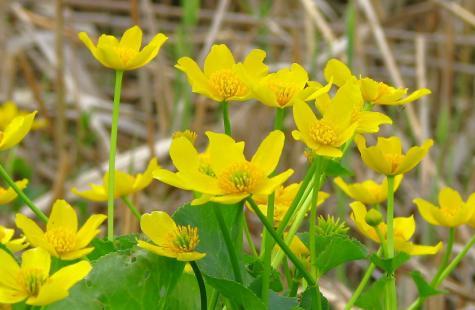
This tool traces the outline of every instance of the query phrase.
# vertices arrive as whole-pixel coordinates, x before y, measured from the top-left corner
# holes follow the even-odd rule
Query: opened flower
[[[463,201],[459,193],[453,189],[445,186],[439,193],[439,206],[436,206],[426,200],[419,198],[415,199],[414,201],[422,217],[429,223],[437,226],[456,227],[468,223],[470,223],[475,213],[475,193],[470,196],[466,202]]]
[[[97,60],[105,67],[122,71],[136,69],[145,65],[155,58],[164,42],[168,39],[164,34],[160,33],[154,36],[150,43],[140,50],[142,42],[142,30],[137,26],[133,26],[125,31],[120,40],[113,36],[104,34],[99,37],[97,45],[92,42],[87,33],[83,32],[79,33],[79,38],[86,46]]]
[[[134,176],[120,171],[116,170],[115,175],[115,190],[114,197],[117,198],[133,194],[140,191],[149,186],[153,179],[152,172],[159,167],[156,158],[150,160],[149,164],[143,174],[138,174]],[[80,191],[76,188],[71,189],[73,193],[85,199],[98,202],[107,201],[108,197],[108,182],[109,176],[107,172],[103,177],[103,183],[99,185],[91,183],[88,186],[92,189]]]
[[[285,187],[281,185],[276,189],[274,199],[274,226],[277,227],[280,223],[284,217],[292,203],[300,187],[301,183],[294,183]],[[268,201],[268,195],[254,195],[253,198],[256,203],[263,214],[267,215]],[[321,205],[329,196],[329,194],[319,190],[317,206]]]
[[[101,214],[95,214],[89,217],[85,224],[78,231],[78,220],[77,215],[73,208],[64,200],[57,200],[53,206],[45,232],[33,221],[22,214],[16,214],[16,226],[21,229],[28,240],[33,246],[42,248],[48,251],[51,255],[59,258],[63,260],[72,260],[83,257],[92,252],[94,248],[88,247],[93,238],[101,231],[98,228],[107,217]]]
[[[170,149],[170,156],[177,170],[176,174],[164,169],[157,169],[153,176],[163,182],[176,187],[201,193],[201,197],[193,200],[191,204],[201,204],[211,201],[227,204],[231,204],[239,202],[251,195],[269,195],[290,177],[293,172],[292,168],[276,176],[270,177],[278,164],[285,140],[284,134],[277,130],[270,133],[263,141],[250,161],[244,157],[244,142],[236,142],[230,137],[222,133],[205,132],[209,140],[208,148],[204,154],[199,154],[191,142],[186,137],[180,137],[173,140]]]
[[[204,70],[202,71],[194,60],[188,57],[183,57],[179,59],[175,67],[185,73],[191,86],[193,92],[201,94],[208,97],[217,102],[228,101],[243,101],[248,100],[251,96],[251,90],[244,81],[247,77],[252,80],[258,79],[264,76],[267,72],[268,68],[263,62],[266,55],[264,51],[257,49],[252,50],[246,57],[242,63],[236,63],[234,57],[228,47],[223,44],[218,45],[213,45],[204,63]]]
[[[367,147],[365,138],[359,134],[355,139],[355,141],[360,152],[363,160],[366,165],[377,172],[389,176],[394,176],[400,174],[404,174],[411,170],[421,162],[433,144],[433,140],[428,139],[420,146],[415,146],[409,149],[406,154],[402,154],[402,147],[401,140],[395,136],[387,138],[382,137],[378,137],[376,146]]]
[[[13,101],[7,101],[0,106],[0,130],[5,130],[7,126],[15,117],[20,116],[27,116],[30,112],[20,110],[17,106]],[[39,129],[43,128],[47,126],[47,121],[44,119],[35,119],[32,125],[32,129]]]
[[[31,129],[34,121],[35,116],[37,112],[36,111],[25,115],[20,115],[15,117],[5,125],[4,130],[0,130],[0,151],[6,150],[11,148],[21,142],[21,141]]]
[[[10,251],[15,252],[16,252],[20,251],[24,249],[28,246],[28,242],[27,242],[25,237],[18,238],[16,239],[12,239],[14,235],[14,229],[9,229],[5,227],[0,225],[0,243],[7,247]]]
[[[24,252],[22,255],[22,262],[20,267],[13,257],[4,251],[0,249],[0,273],[2,276],[0,279],[0,304],[13,304],[18,303],[26,299],[26,304],[36,306],[44,306],[66,298],[69,294],[70,288],[86,277],[92,268],[91,264],[85,260],[62,268],[50,276],[51,262],[51,258],[48,252],[40,248],[36,248]]]
[[[154,242],[152,244],[138,239],[138,246],[161,256],[175,258],[180,261],[195,261],[203,258],[206,254],[195,251],[199,243],[198,228],[187,225],[188,226],[177,225],[173,219],[165,212],[159,211],[155,211],[151,213],[142,215],[140,222],[142,232]]]
[[[417,100],[422,97],[431,93],[429,89],[424,88],[417,90],[406,96],[407,92],[407,88],[398,88],[390,86],[382,82],[378,82],[371,79],[371,78],[366,77],[358,79],[362,95],[365,101],[373,104],[386,105],[402,105]],[[335,84],[341,87],[346,82],[351,79],[355,78],[349,68],[342,62],[336,59],[330,59],[328,62],[324,70],[324,74],[327,81],[333,78],[334,84]]]
[[[437,245],[433,246],[418,245],[411,242],[410,239],[414,235],[416,226],[413,215],[409,217],[398,217],[394,218],[394,233],[395,249],[398,251],[404,252],[410,255],[433,255],[440,251],[442,247],[442,242],[439,242]],[[382,243],[378,235],[378,230],[383,238],[386,238],[387,224],[382,222],[376,227],[372,227],[365,221],[367,210],[364,204],[360,202],[354,202],[350,204],[352,210],[351,217],[355,224],[358,231],[365,236],[377,243]]]
[[[14,189],[10,187],[6,188],[0,187],[0,205],[8,204],[17,198],[17,194],[14,190]],[[14,183],[22,190],[27,187],[28,182],[29,181],[26,179],[21,180]]]
[[[317,118],[310,107],[303,101],[299,100],[293,106],[293,114],[297,129],[292,132],[294,139],[304,142],[315,154],[323,156],[334,157],[341,157],[343,154],[340,147],[353,137],[357,124],[352,122],[352,115],[355,103],[360,95],[359,90],[355,83],[347,83],[338,90],[331,104],[320,119]]]
[[[377,183],[372,180],[367,180],[363,182],[350,184],[346,183],[341,177],[334,178],[334,183],[347,195],[355,201],[359,201],[367,205],[374,205],[379,204],[387,200],[388,188],[387,177],[381,183]],[[394,191],[397,190],[404,175],[399,175],[395,177]]]

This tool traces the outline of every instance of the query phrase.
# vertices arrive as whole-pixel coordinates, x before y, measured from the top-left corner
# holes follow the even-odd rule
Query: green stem
[[[264,230],[263,235],[265,236],[263,257],[263,264],[262,287],[261,296],[265,306],[268,308],[269,296],[269,285],[271,269],[271,257],[273,245],[272,239],[270,237],[268,231]],[[267,214],[267,220],[271,223],[273,223],[274,217],[274,207],[275,193],[269,195],[268,199]]]
[[[242,279],[241,270],[239,265],[236,251],[233,242],[232,243],[230,232],[226,224],[221,210],[219,205],[214,205],[212,209],[213,209],[216,218],[226,244],[227,249],[228,253],[231,263],[235,279],[237,282],[242,283]]]
[[[232,135],[232,131],[231,126],[229,115],[229,106],[228,102],[224,101],[222,101],[221,104],[222,116],[223,118],[224,130],[227,135],[230,136]]]
[[[348,302],[345,306],[345,310],[351,310],[353,306],[356,301],[359,297],[366,286],[374,271],[376,267],[375,263],[370,263],[361,281]]]
[[[202,310],[206,310],[207,308],[207,296],[205,284],[200,270],[196,262],[194,261],[190,261],[190,264],[193,270],[199,286],[201,303],[201,308]]]
[[[432,287],[433,286],[444,270],[448,264],[450,257],[452,253],[453,246],[455,239],[455,228],[450,226],[449,231],[449,237],[447,243],[446,249],[440,265],[438,270],[436,274],[431,282]]]
[[[276,111],[275,115],[274,124],[274,129],[277,130],[283,130],[283,124],[285,117],[285,112],[286,112],[284,108],[276,108],[275,111]]]
[[[294,275],[293,280],[290,287],[289,293],[289,297],[295,297],[297,294],[299,283],[301,281],[299,281],[301,277],[298,271],[299,270],[296,270]]]
[[[29,199],[24,192],[20,189],[9,175],[1,164],[0,165],[0,175],[1,177],[7,184],[10,187],[16,192],[18,196],[32,211],[39,219],[45,223],[49,222],[48,221],[48,217]]]
[[[129,198],[128,200],[128,198],[124,196],[123,195],[122,200],[133,214],[140,223],[141,216],[141,214],[138,210],[133,204]]]
[[[258,255],[255,245],[253,241],[252,236],[250,231],[249,226],[246,219],[244,219],[243,223],[243,227],[246,239],[252,254],[253,254],[253,256],[257,257]]]
[[[115,165],[116,151],[117,141],[118,123],[119,117],[120,99],[122,82],[123,72],[124,71],[116,70],[115,82],[114,95],[113,110],[110,140],[109,168],[108,173],[108,232],[107,236],[109,241],[113,241],[114,237],[114,209],[115,187]]]
[[[317,155],[313,160],[317,162],[316,165],[314,181],[310,213],[309,222],[309,240],[311,263],[311,271],[313,276],[318,280],[317,257],[316,252],[317,248],[316,243],[317,213],[318,195],[320,187],[320,181],[321,165],[323,158]]]
[[[387,258],[392,259],[394,256],[394,197],[394,176],[387,176],[388,187],[387,208]],[[387,309],[393,310],[397,310],[397,297],[395,276],[394,273],[389,273],[386,275],[389,279],[386,286],[386,303]]]
[[[215,289],[214,289],[211,295],[210,300],[210,309],[213,310],[215,309],[218,302],[219,294],[217,290]]]

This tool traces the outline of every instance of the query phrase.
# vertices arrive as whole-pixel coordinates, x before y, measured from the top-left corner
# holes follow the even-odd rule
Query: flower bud
[[[375,227],[379,225],[382,221],[383,219],[382,215],[379,211],[375,209],[372,209],[368,211],[365,217],[365,220],[367,224],[373,227]]]

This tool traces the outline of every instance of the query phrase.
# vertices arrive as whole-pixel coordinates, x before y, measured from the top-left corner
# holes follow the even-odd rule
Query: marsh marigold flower
[[[394,218],[394,231],[395,249],[398,251],[404,252],[410,255],[432,255],[437,253],[442,247],[442,242],[440,242],[434,246],[427,246],[414,244],[410,240],[415,232],[416,226],[413,215],[409,217],[398,217]],[[350,204],[352,210],[351,217],[355,224],[358,231],[365,236],[377,243],[381,243],[376,228],[369,225],[366,221],[367,210],[364,204],[360,202],[354,202]],[[382,222],[377,227],[380,231],[383,238],[386,238],[387,224]]]
[[[363,182],[349,184],[344,181],[341,177],[334,178],[334,183],[347,195],[355,201],[359,201],[367,205],[373,205],[378,204],[383,202],[387,200],[388,186],[387,180],[385,177],[382,183],[377,183],[372,180],[367,180]],[[397,190],[401,182],[403,175],[399,175],[395,177],[394,191]]]
[[[14,190],[14,189],[10,187],[6,188],[0,187],[0,205],[8,204],[17,198],[17,194]],[[21,180],[14,183],[22,190],[27,187],[28,182],[29,181],[26,179]]]
[[[255,80],[264,76],[267,72],[268,68],[263,62],[266,55],[264,51],[257,49],[252,50],[246,57],[242,63],[236,63],[234,57],[228,47],[222,43],[218,45],[213,45],[204,62],[204,70],[202,71],[194,60],[188,57],[183,57],[179,59],[175,67],[185,73],[190,84],[193,92],[201,94],[217,102],[228,101],[243,101],[248,100],[251,96],[251,91],[244,80],[247,79]]]
[[[294,139],[301,141],[317,155],[332,157],[341,157],[343,153],[340,149],[342,145],[352,138],[356,130],[357,124],[352,122],[352,116],[354,105],[360,95],[359,90],[354,83],[347,83],[338,90],[331,104],[320,119],[316,117],[311,108],[303,101],[299,100],[293,106],[293,116],[297,129],[292,132]]]
[[[22,255],[22,262],[20,267],[13,257],[4,251],[0,249],[0,273],[2,276],[0,280],[0,303],[9,304],[13,304],[18,303],[26,299],[26,304],[37,306],[44,306],[66,298],[69,294],[69,289],[88,275],[92,268],[91,264],[85,260],[62,268],[50,276],[51,259],[50,254],[46,251],[40,248],[36,248],[24,252]]]
[[[113,36],[104,34],[99,37],[97,45],[92,42],[87,33],[83,32],[78,33],[79,38],[86,46],[97,60],[105,67],[123,71],[136,69],[145,65],[155,58],[164,42],[168,39],[164,34],[160,33],[154,36],[150,42],[141,51],[142,39],[142,30],[137,26],[133,26],[125,31],[120,40]]]
[[[15,234],[14,229],[9,229],[5,227],[0,225],[0,243],[7,247],[10,251],[15,252],[16,252],[20,251],[24,249],[28,246],[28,242],[27,242],[25,237],[18,238],[13,240],[14,232]]]
[[[445,186],[439,193],[438,199],[439,201],[439,206],[436,206],[425,200],[417,197],[414,201],[422,217],[429,223],[437,226],[456,227],[467,223],[471,223],[472,219],[475,214],[475,193],[470,196],[466,202],[463,201],[459,193],[453,189]]]
[[[428,151],[433,145],[433,140],[428,139],[420,146],[411,147],[406,154],[402,154],[402,147],[401,140],[395,136],[387,138],[382,137],[378,137],[376,146],[367,147],[365,138],[361,135],[355,136],[355,141],[360,152],[362,159],[367,166],[379,173],[389,176],[394,176],[400,174],[404,174],[413,169],[426,155]]]
[[[201,197],[193,200],[191,204],[201,204],[211,201],[226,204],[232,204],[243,200],[250,195],[269,195],[290,177],[293,172],[292,168],[276,176],[270,177],[278,164],[285,140],[284,134],[277,130],[270,133],[263,141],[250,161],[246,159],[243,153],[244,149],[244,142],[235,142],[231,137],[221,133],[205,132],[209,140],[208,148],[204,154],[199,154],[191,142],[186,137],[180,137],[173,140],[170,149],[170,156],[177,170],[176,174],[164,169],[157,169],[153,175],[156,179],[176,187],[201,193]]]
[[[138,239],[138,246],[161,256],[175,258],[180,261],[195,261],[203,258],[206,254],[195,251],[199,241],[198,228],[187,225],[188,226],[177,225],[173,219],[165,212],[161,211],[154,211],[154,212],[142,215],[140,222],[142,232],[154,242],[152,244]]]
[[[17,116],[12,119],[5,125],[4,129],[0,130],[0,151],[6,150],[11,148],[20,143],[27,134],[31,129],[34,121],[35,116],[37,112],[29,113],[25,115],[21,115]]]
[[[134,176],[117,170],[115,174],[115,190],[114,197],[117,198],[133,194],[140,191],[149,186],[153,179],[152,174],[159,166],[156,158],[150,160],[149,164],[143,174],[138,174]],[[88,186],[92,189],[80,191],[76,188],[72,188],[72,192],[82,198],[93,201],[100,202],[108,200],[108,172],[103,177],[103,182],[99,185],[91,183]]]
[[[32,220],[21,214],[16,214],[16,226],[21,229],[28,240],[33,246],[42,248],[48,251],[51,255],[59,258],[63,260],[73,260],[85,256],[93,251],[94,247],[87,247],[93,238],[101,231],[98,228],[107,217],[101,214],[95,214],[89,217],[85,224],[78,230],[78,218],[76,213],[72,207],[65,200],[58,200],[54,203],[47,225],[45,232]]]
[[[375,81],[370,78],[366,77],[364,78],[359,78],[358,81],[364,101],[374,104],[383,105],[402,105],[417,100],[422,97],[431,93],[430,89],[423,88],[415,91],[407,96],[407,88],[395,88],[384,83]],[[324,74],[327,81],[333,79],[334,84],[341,86],[349,80],[355,78],[349,68],[342,62],[336,59],[330,59],[324,69]]]

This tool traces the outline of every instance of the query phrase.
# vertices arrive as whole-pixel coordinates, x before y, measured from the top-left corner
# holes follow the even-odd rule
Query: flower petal
[[[250,162],[260,168],[266,176],[270,175],[276,168],[279,162],[282,152],[284,145],[285,137],[282,131],[278,130],[274,130],[262,141],[253,157]]]
[[[340,87],[345,84],[345,82],[349,80],[352,76],[352,74],[349,68],[342,62],[336,59],[330,59],[327,63],[324,69],[324,75],[327,82],[328,82],[332,79],[333,79],[333,83],[339,87]]]
[[[54,229],[65,228],[72,231],[76,234],[78,227],[78,220],[76,212],[70,204],[64,200],[59,199],[54,203],[47,225],[47,231],[50,231]]]
[[[160,211],[154,211],[154,212],[143,214],[140,221],[141,231],[147,236],[156,244],[160,246],[164,246],[168,244],[169,234],[176,230],[176,225],[174,221],[166,212]]]
[[[134,26],[126,30],[123,34],[121,38],[119,43],[119,47],[124,48],[130,49],[137,52],[139,51],[142,43],[142,30],[136,25],[134,25]]]
[[[269,178],[262,184],[257,188],[253,194],[264,195],[269,195],[273,192],[281,185],[294,173],[294,169],[289,169],[271,178]]]
[[[412,201],[415,203],[417,207],[419,212],[424,219],[424,220],[433,225],[441,225],[437,219],[435,215],[436,214],[440,213],[440,209],[426,200],[419,198],[417,198]]]
[[[181,57],[178,61],[175,67],[185,73],[194,93],[199,93],[209,97],[214,93],[210,90],[210,88],[207,78],[201,70],[198,65],[195,61],[188,57]]]
[[[178,254],[166,248],[157,246],[141,240],[137,240],[137,246],[141,248],[145,249],[151,252],[160,256],[163,256],[171,258],[176,258]]]
[[[22,270],[29,269],[38,269],[42,274],[45,277],[49,276],[51,264],[51,255],[45,250],[41,248],[36,248],[25,251],[22,255],[22,261],[21,268]]]
[[[18,284],[18,273],[20,272],[20,268],[14,258],[8,253],[4,250],[0,248],[0,274],[2,275],[0,278],[0,292],[4,288],[9,288],[7,289],[15,290],[19,289]],[[1,303],[1,297],[0,298]],[[0,295],[1,296],[1,292]]]
[[[31,129],[35,116],[37,112],[36,111],[23,116],[18,116],[13,119],[7,126],[0,136],[0,150],[5,150],[10,148],[18,144],[27,134]]]
[[[102,214],[95,214],[90,216],[84,225],[81,227],[76,236],[76,249],[80,249],[86,247],[92,240],[100,231],[98,227],[106,220],[107,216]]]
[[[31,244],[36,247],[40,247],[45,249],[53,255],[58,256],[54,248],[47,241],[44,233],[36,223],[22,214],[16,214],[16,226],[23,231],[23,233]]]
[[[185,262],[192,261],[196,261],[201,259],[205,257],[206,255],[206,253],[194,252],[186,252],[182,253],[178,253],[177,257],[176,257],[178,261],[187,261]]]
[[[142,49],[128,64],[127,70],[131,70],[136,69],[145,65],[155,58],[160,50],[161,47],[168,38],[168,37],[161,33],[159,33],[153,38],[151,42]]]
[[[205,60],[204,67],[204,74],[208,77],[213,73],[219,70],[228,69],[232,69],[235,64],[235,60],[234,57],[229,49],[225,44],[221,44],[217,45],[216,44],[211,47],[211,50],[207,56]]]
[[[433,144],[433,140],[428,139],[420,146],[415,146],[409,149],[405,156],[403,161],[399,166],[395,174],[403,174],[411,170],[422,161]]]

